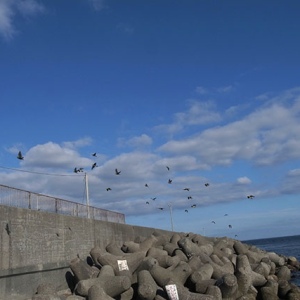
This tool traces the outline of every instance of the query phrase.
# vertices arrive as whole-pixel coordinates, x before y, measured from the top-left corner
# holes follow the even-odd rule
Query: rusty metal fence
[[[48,212],[61,214],[87,218],[104,221],[119,223],[125,224],[125,215],[123,214],[86,205],[62,199],[49,196],[15,188],[3,185],[0,184],[0,205],[10,206],[28,209]]]

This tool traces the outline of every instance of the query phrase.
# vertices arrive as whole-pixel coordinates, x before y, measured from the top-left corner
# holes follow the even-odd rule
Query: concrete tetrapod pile
[[[138,238],[120,245],[111,242],[104,250],[96,246],[90,252],[91,263],[76,257],[70,263],[74,284],[69,295],[56,292],[44,285],[38,287],[38,291],[31,299],[36,300],[53,300],[60,299],[77,300],[81,299],[96,300],[109,300],[114,299],[161,300],[165,299],[174,300],[252,300],[256,299],[265,300],[276,300],[280,299],[295,300],[300,300],[300,288],[290,283],[292,272],[300,270],[300,263],[293,257],[287,257],[271,252],[267,252],[258,248],[227,237],[219,238],[211,238],[191,233],[187,234],[175,233],[168,235],[155,232],[150,236],[144,239]]]

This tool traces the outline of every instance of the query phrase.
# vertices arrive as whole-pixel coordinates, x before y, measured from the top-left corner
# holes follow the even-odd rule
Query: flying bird
[[[208,183],[203,184],[207,187],[208,185],[209,187],[209,183]]]
[[[215,221],[212,221],[212,223],[216,224]]]
[[[169,166],[166,166],[167,170],[169,171],[170,170]]]
[[[146,203],[147,204],[149,204],[148,200]]]
[[[228,214],[224,214],[224,216],[228,216]]]
[[[97,157],[97,153],[96,152],[92,154],[92,156]]]
[[[18,157],[19,160],[23,160],[24,158],[20,150],[18,153],[17,159]]]
[[[148,184],[146,182],[145,187],[148,187],[149,188]]]
[[[107,190],[105,191],[111,191],[111,188],[109,187],[105,189]]]
[[[196,206],[196,204],[194,204],[190,207],[193,208],[197,207]]]
[[[74,169],[74,173],[83,172],[83,168],[82,167],[80,168],[75,167]]]
[[[252,195],[248,195],[247,197],[248,199],[252,199],[256,196]]]
[[[232,225],[228,225],[229,228],[232,228]]]
[[[156,199],[156,197],[151,198],[154,202]]]
[[[191,199],[192,199],[192,196],[189,196],[186,198]]]
[[[189,188],[184,188],[183,190],[189,191],[191,189]]]
[[[97,163],[96,162],[92,165],[91,169],[93,170],[96,166],[97,168]]]
[[[120,175],[121,171],[118,171],[117,167],[115,170],[115,174],[118,175]]]
[[[188,211],[189,210],[185,209],[185,212],[188,213]]]
[[[168,184],[171,184],[172,182],[172,180],[170,178],[168,181]]]
[[[162,207],[157,208],[160,210],[161,210],[165,209]]]

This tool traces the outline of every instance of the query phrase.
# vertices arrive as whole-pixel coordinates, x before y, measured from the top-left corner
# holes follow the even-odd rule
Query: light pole
[[[85,181],[86,195],[86,199],[87,213],[87,217],[90,218],[90,214],[89,201],[89,194],[88,181],[88,177],[86,172],[85,175]]]
[[[173,225],[173,221],[172,208],[172,204],[170,203],[168,203],[169,208],[170,212],[171,227],[171,230],[174,231]]]

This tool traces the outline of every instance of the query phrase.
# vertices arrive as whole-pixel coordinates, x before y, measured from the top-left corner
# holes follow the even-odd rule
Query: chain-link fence
[[[3,185],[0,185],[0,205],[4,205],[22,208],[55,213],[74,216],[78,217],[82,217],[111,222],[120,223],[125,224],[125,215],[123,214],[86,205],[62,199],[44,195],[15,188]]]

